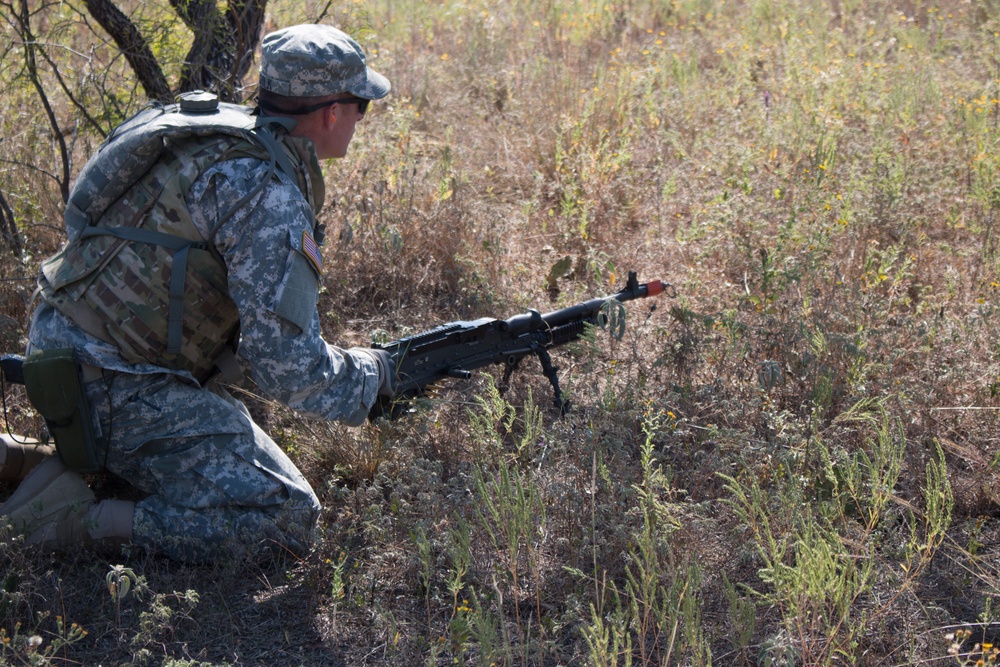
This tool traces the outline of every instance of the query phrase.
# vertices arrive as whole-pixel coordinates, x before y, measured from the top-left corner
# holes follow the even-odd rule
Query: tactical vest
[[[117,346],[125,360],[189,372],[201,382],[213,374],[216,367],[233,366],[239,326],[238,310],[228,294],[226,265],[213,244],[214,233],[237,209],[254,197],[278,169],[293,179],[316,212],[322,204],[322,177],[316,162],[302,145],[279,130],[277,138],[268,125],[282,120],[255,118],[246,107],[218,103],[214,96],[201,92],[183,95],[179,104],[147,108],[117,128],[86,165],[75,182],[65,214],[68,243],[59,253],[43,262],[39,282],[41,297],[93,336]],[[203,236],[192,222],[186,203],[189,188],[205,171],[222,160],[252,157],[269,163],[270,173]]]

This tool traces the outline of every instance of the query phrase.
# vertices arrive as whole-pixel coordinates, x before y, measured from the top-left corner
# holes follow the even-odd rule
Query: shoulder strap
[[[228,211],[222,215],[210,231],[209,238],[213,238],[218,229],[233,216],[235,212],[257,195],[275,174],[277,168],[294,182],[297,182],[296,172],[291,161],[285,152],[280,147],[269,126],[273,124],[278,124],[290,130],[294,125],[294,120],[290,126],[283,121],[287,120],[271,117],[259,118],[252,129],[241,133],[249,142],[262,146],[267,152],[270,159],[268,173]]]

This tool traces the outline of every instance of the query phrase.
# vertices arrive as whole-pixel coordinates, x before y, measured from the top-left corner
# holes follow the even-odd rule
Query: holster
[[[82,473],[100,471],[97,453],[97,445],[92,420],[92,415],[83,385],[80,366],[72,349],[55,349],[33,352],[25,357],[22,369],[26,392],[29,400],[45,421],[50,434],[54,440],[58,456],[67,467]]]

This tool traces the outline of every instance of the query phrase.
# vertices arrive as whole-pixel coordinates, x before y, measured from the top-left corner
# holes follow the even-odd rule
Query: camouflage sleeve
[[[230,295],[239,310],[241,331],[239,353],[261,390],[294,409],[325,419],[337,419],[353,425],[362,423],[375,399],[379,383],[377,366],[368,353],[342,349],[327,343],[321,335],[317,302],[322,258],[312,244],[313,216],[309,206],[294,183],[282,176],[280,181],[273,178],[219,228],[214,239],[227,265]],[[267,165],[252,159],[227,160],[208,171],[192,186],[188,199],[193,221],[204,231],[235,205],[267,174]]]

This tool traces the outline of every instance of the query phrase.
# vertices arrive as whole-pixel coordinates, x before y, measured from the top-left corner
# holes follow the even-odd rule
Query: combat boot
[[[82,476],[66,467],[57,457],[48,457],[31,471],[7,501],[0,508],[0,517],[13,526],[14,530],[29,536],[46,524],[61,522],[74,517],[84,516],[96,501],[96,497]]]
[[[48,546],[57,549],[86,544],[123,544],[131,541],[135,504],[129,501],[110,499],[88,506],[84,511],[70,514],[60,519],[45,524],[28,535],[25,543]]]
[[[31,438],[9,435],[3,432],[0,436],[0,481],[16,481],[21,480],[36,466],[55,453],[54,447],[50,445],[45,445]]]

